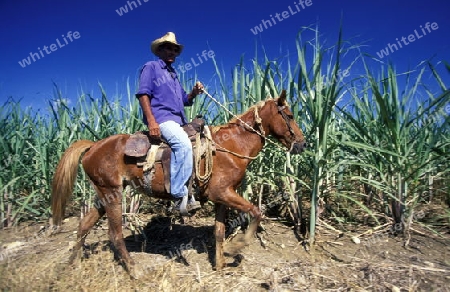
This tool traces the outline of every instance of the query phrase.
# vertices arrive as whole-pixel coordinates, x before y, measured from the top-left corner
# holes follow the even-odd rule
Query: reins
[[[229,153],[240,158],[253,160],[257,158],[259,154],[255,156],[251,157],[251,156],[242,155],[227,149],[217,144],[214,145],[219,148],[218,150]]]
[[[251,130],[257,134],[265,140],[266,140],[279,148],[284,151],[287,151],[282,147],[278,145],[279,144],[266,137],[264,131],[261,126],[262,132],[259,131],[255,129],[236,115],[223,105],[216,99],[205,90],[207,89],[203,89],[203,93],[205,94],[210,98],[218,105],[222,108],[229,114],[233,116],[233,117],[241,122]],[[230,153],[238,157],[242,158],[253,159],[257,158],[258,155],[254,157],[251,157],[238,154],[231,151],[219,145],[218,146],[224,151]],[[261,124],[262,124],[262,121],[258,114],[257,110],[255,108],[255,119],[256,123]]]

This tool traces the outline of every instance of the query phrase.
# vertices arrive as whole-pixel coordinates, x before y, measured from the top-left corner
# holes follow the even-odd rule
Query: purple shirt
[[[150,97],[151,109],[157,123],[160,124],[167,121],[174,121],[182,125],[187,124],[187,119],[185,115],[184,106],[189,106],[193,104],[188,100],[188,96],[182,87],[177,75],[173,67],[169,67],[163,60],[159,59],[158,61],[151,61],[146,63],[143,67],[140,74],[139,87],[136,96],[138,97],[141,95],[146,94]],[[146,118],[144,114],[144,123],[147,123]]]

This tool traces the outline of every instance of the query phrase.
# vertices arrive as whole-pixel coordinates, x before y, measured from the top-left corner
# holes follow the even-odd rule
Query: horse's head
[[[273,100],[273,106],[270,106],[270,117],[266,117],[266,124],[269,129],[269,133],[281,142],[285,146],[289,149],[290,153],[295,154],[301,153],[307,146],[303,133],[299,126],[298,126],[288,105],[286,99],[286,92],[284,89],[281,94],[278,98]]]

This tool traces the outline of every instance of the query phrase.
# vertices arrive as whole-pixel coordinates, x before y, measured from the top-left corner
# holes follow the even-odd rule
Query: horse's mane
[[[240,120],[248,121],[246,120],[252,120],[247,122],[252,122],[254,118],[254,111],[258,109],[260,109],[265,106],[265,104],[269,101],[274,100],[273,98],[269,97],[265,100],[261,101],[247,109],[245,112],[232,118],[227,124],[219,125],[210,127],[212,132],[214,133],[220,130],[220,129],[227,128],[234,124],[238,124],[241,123]],[[247,119],[247,115],[248,117],[250,114],[251,118]]]
[[[261,101],[254,105],[249,108],[248,109],[247,111],[242,114],[238,115],[234,117],[229,122],[229,124],[234,124],[239,122],[239,119],[244,120],[244,116],[248,115],[256,110],[261,108],[265,105],[267,100],[265,101]]]

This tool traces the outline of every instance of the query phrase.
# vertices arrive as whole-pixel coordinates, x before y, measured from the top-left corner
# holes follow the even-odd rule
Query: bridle
[[[255,128],[248,124],[229,110],[229,109],[224,106],[206,91],[206,89],[203,89],[203,93],[205,94],[221,107],[229,114],[231,115],[242,123],[244,127],[248,127],[249,129],[257,134],[266,141],[267,141],[273,144],[284,151],[287,151],[277,143],[268,138],[265,133],[264,129],[262,125],[262,120],[259,115],[258,111],[258,107],[255,107],[254,112],[255,119],[255,123],[260,130],[255,129]],[[292,137],[296,137],[294,131],[290,124],[290,120],[293,119],[287,115],[284,110],[287,106],[278,106],[278,111],[281,115],[287,126]],[[293,138],[291,144],[289,151],[292,149],[295,143],[295,138]],[[253,159],[257,157],[241,157],[244,158],[248,158]],[[236,156],[241,156],[240,154]]]
[[[284,112],[284,108],[285,110],[286,106],[278,106],[278,111],[281,115],[286,123],[287,126],[291,135],[291,136],[295,137],[295,134],[293,129],[290,123],[290,120],[294,119],[292,118],[294,117],[290,117]],[[293,140],[295,140],[294,138]]]

